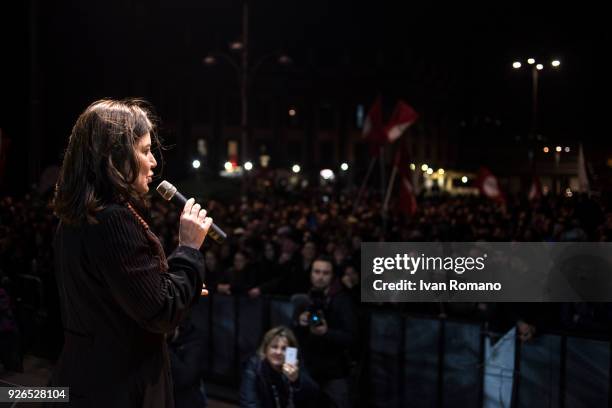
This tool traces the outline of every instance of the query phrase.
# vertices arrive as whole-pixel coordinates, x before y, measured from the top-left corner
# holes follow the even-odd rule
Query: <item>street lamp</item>
[[[541,71],[544,69],[544,65],[540,63],[536,64],[536,60],[533,58],[527,58],[527,64],[531,66],[532,76],[532,128],[531,130],[534,136],[537,132],[538,94],[539,71]],[[553,68],[558,68],[561,64],[560,60],[554,59],[550,63]],[[514,61],[512,65],[514,69],[519,69],[523,66],[520,61]]]
[[[217,63],[217,57],[224,59],[236,70],[240,86],[241,112],[241,162],[246,162],[248,155],[248,91],[251,79],[253,78],[256,71],[264,61],[276,56],[279,64],[284,65],[289,65],[292,61],[288,55],[281,53],[272,53],[262,56],[250,69],[249,64],[248,42],[249,38],[248,31],[248,1],[243,1],[242,16],[242,36],[241,40],[232,42],[229,46],[230,50],[240,53],[239,63],[237,63],[233,57],[224,52],[210,53],[203,59],[203,63],[210,66]]]

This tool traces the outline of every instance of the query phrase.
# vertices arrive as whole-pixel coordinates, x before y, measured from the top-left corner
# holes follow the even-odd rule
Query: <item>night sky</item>
[[[605,96],[602,64],[610,44],[603,11],[580,5],[535,8],[511,1],[500,7],[430,5],[424,6],[394,2],[314,1],[308,2],[266,1],[250,3],[250,50],[254,58],[271,51],[284,50],[294,59],[295,75],[332,85],[334,92],[356,92],[368,104],[378,92],[389,98],[403,98],[422,112],[430,112],[453,121],[471,124],[486,117],[499,120],[510,135],[528,129],[531,105],[531,80],[528,70],[515,71],[511,67],[513,60],[533,57],[539,60],[561,59],[561,69],[553,73],[548,65],[540,78],[540,130],[552,141],[583,141],[609,146],[610,142],[600,138],[606,134],[598,96]],[[56,161],[77,115],[92,101],[100,97],[145,96],[157,106],[162,120],[173,121],[180,113],[175,104],[188,89],[205,91],[211,80],[205,74],[200,60],[209,50],[226,50],[228,42],[241,36],[241,1],[137,0],[69,3],[39,2],[37,20],[30,20],[28,1],[2,13],[2,98],[0,125],[15,142],[13,155],[26,156],[30,91],[38,90],[44,166]],[[32,27],[37,40],[37,53],[32,54]]]

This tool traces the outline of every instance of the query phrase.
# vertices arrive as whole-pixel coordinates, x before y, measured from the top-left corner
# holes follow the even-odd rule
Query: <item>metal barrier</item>
[[[510,346],[505,352],[514,366],[501,371],[490,370],[497,355],[484,356],[492,349],[487,340],[489,335],[482,325],[451,320],[418,317],[373,308],[366,310],[358,341],[362,344],[355,389],[359,394],[359,405],[370,407],[481,407],[504,406],[502,386],[508,389],[507,399],[515,407],[549,406],[570,407],[587,407],[609,406],[611,343],[608,339],[593,339],[557,334],[540,335],[529,343],[521,344],[512,336],[506,336]],[[242,364],[256,349],[265,331],[277,325],[291,326],[293,305],[285,298],[263,297],[255,299],[221,295],[212,295],[201,299],[193,312],[193,322],[204,334],[202,339],[208,352],[203,363],[206,383],[233,389],[237,397]],[[485,370],[488,376],[499,376],[495,382],[497,389],[491,389],[492,381],[485,381]]]

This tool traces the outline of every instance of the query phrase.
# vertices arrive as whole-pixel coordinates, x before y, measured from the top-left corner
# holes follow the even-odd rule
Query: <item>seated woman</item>
[[[296,338],[291,330],[283,326],[279,326],[268,331],[264,336],[256,355],[249,360],[243,373],[240,394],[240,406],[251,408],[279,408],[304,406],[310,401],[314,399],[318,393],[318,387],[298,361],[295,365],[285,362],[285,351],[287,347],[298,347]]]

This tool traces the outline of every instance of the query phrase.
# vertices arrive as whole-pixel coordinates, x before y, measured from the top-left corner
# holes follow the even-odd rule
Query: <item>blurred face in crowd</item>
[[[359,279],[360,279],[359,275],[356,269],[351,265],[350,265],[345,268],[344,275],[349,282],[351,283],[351,287],[359,283]]]
[[[344,249],[341,247],[336,247],[333,254],[335,263],[340,266],[343,262],[345,258],[345,254],[346,256]]]
[[[302,250],[302,255],[305,260],[312,260],[316,255],[316,247],[314,243],[312,242],[307,242],[304,246]]]
[[[288,346],[288,341],[286,337],[276,336],[271,342],[268,346],[265,352],[265,357],[271,366],[276,369],[280,370],[284,362],[286,349]]]
[[[285,236],[282,240],[282,252],[286,254],[293,254],[297,248],[297,244],[290,238]]]
[[[216,255],[211,251],[207,251],[205,255],[205,262],[207,270],[214,270],[216,269],[217,261]]]
[[[314,288],[320,290],[324,290],[328,289],[331,284],[333,277],[333,269],[332,264],[326,261],[318,260],[313,263],[311,270],[311,282]]]
[[[239,252],[235,254],[234,259],[234,268],[239,271],[243,270],[245,267],[247,262],[246,257],[241,253]]]
[[[358,236],[353,236],[352,238],[352,242],[353,250],[360,250],[361,246],[361,238]]]
[[[231,247],[228,245],[230,244],[226,244],[222,246],[221,251],[221,258],[227,261],[231,254]]]
[[[139,165],[139,173],[133,185],[134,189],[139,193],[143,194],[148,192],[149,190],[148,184],[152,182],[153,170],[156,167],[157,163],[151,151],[151,138],[149,133],[147,133],[138,140],[135,148],[135,152]]]
[[[264,254],[266,259],[270,261],[274,261],[275,259],[275,251],[274,247],[271,243],[267,243],[265,246]]]

